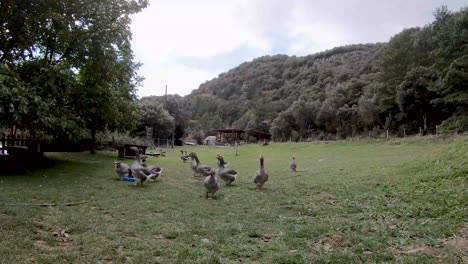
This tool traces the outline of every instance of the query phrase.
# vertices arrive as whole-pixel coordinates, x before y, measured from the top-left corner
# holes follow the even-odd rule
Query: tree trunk
[[[91,130],[91,136],[90,149],[90,153],[92,154],[96,154],[95,148],[96,136],[96,130],[97,129],[93,128]]]
[[[423,121],[423,131],[426,132],[427,128],[427,114],[425,112],[421,111],[421,113]]]

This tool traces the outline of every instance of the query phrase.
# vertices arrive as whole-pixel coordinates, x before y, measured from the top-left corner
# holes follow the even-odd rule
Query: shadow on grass
[[[75,160],[58,159],[55,157],[45,157],[45,156],[30,158],[25,158],[16,156],[0,156],[0,168],[2,168],[0,171],[0,177],[17,176],[34,175],[35,172],[47,170],[53,168],[60,168],[71,167],[76,166],[81,164],[82,162]]]

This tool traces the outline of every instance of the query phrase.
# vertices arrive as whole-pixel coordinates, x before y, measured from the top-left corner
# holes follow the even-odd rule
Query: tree
[[[369,128],[378,124],[378,117],[379,111],[377,103],[377,98],[375,94],[370,98],[369,98],[365,96],[361,96],[358,102],[358,112],[360,119],[359,119],[362,125],[365,129],[369,129]]]
[[[453,13],[449,11],[446,6],[437,9],[434,13],[435,20],[432,26],[433,33],[432,37],[434,44],[434,49],[432,53],[436,59],[433,67],[442,73],[442,76],[444,76],[450,64],[455,60],[463,56],[468,54],[467,37],[466,29],[468,26],[468,7],[462,8],[459,12]]]
[[[147,0],[134,1],[130,0],[115,1],[111,0],[96,1],[92,0],[34,1],[19,0],[15,1],[7,0],[0,3],[0,63],[11,65],[10,69],[17,72],[18,82],[8,82],[8,86],[3,86],[2,94],[12,94],[24,87],[28,87],[28,93],[19,107],[32,116],[32,120],[16,120],[14,125],[28,130],[33,134],[51,134],[76,139],[89,135],[94,142],[96,131],[129,129],[136,121],[131,115],[134,111],[135,87],[139,85],[140,78],[136,74],[139,65],[134,62],[130,42],[131,33],[129,27],[131,14],[139,12],[148,4]]]
[[[296,126],[294,121],[294,117],[291,113],[291,111],[284,111],[279,114],[277,118],[275,118],[271,125],[270,132],[274,140],[280,139],[283,141],[289,139],[293,130]]]
[[[425,132],[427,129],[429,115],[435,111],[434,107],[430,102],[437,97],[436,92],[432,92],[430,87],[433,86],[436,77],[433,71],[424,67],[418,67],[409,71],[400,85],[399,85],[397,90],[396,101],[401,111],[411,117],[411,115],[418,115],[419,124],[421,124]],[[412,117],[410,120],[414,120]]]
[[[446,74],[442,80],[442,84],[437,91],[443,97],[437,100],[439,102],[443,102],[443,103],[456,106],[459,110],[463,109],[466,110],[468,106],[468,55],[459,58],[452,63],[449,68]]]
[[[153,127],[153,138],[169,138],[172,134],[175,127],[174,118],[164,109],[162,105],[156,101],[150,101],[146,100],[139,103],[139,110],[137,128],[137,134],[142,135],[146,132],[146,127]]]

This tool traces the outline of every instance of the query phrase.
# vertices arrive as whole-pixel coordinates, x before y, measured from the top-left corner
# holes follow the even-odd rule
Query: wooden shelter
[[[118,149],[118,157],[121,159],[130,158],[134,158],[136,154],[133,150],[130,149],[130,147],[134,146],[142,150],[142,155],[146,155],[146,148],[147,150],[148,146],[129,144],[125,144],[124,146],[116,148]]]
[[[254,131],[254,137],[258,140],[256,141],[265,140],[270,140],[272,136],[270,133],[259,131]]]
[[[227,142],[232,143],[235,141],[238,141],[243,140],[243,135],[245,132],[245,131],[241,129],[231,128],[226,128],[224,129],[220,129],[216,130],[217,134],[216,138],[218,142],[225,143]]]

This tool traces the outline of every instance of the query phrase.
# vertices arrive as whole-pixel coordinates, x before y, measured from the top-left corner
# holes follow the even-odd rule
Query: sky
[[[149,6],[141,12],[132,16],[132,47],[135,54],[135,60],[143,64],[137,73],[145,78],[137,92],[138,97],[164,94],[166,84],[169,94],[187,95],[206,81],[210,80],[242,63],[264,55],[284,54],[302,56],[319,52],[343,45],[366,43],[387,42],[394,35],[406,28],[426,25],[433,21],[433,11],[445,4],[449,10],[458,11],[462,7],[468,6],[468,0],[284,0],[150,0]]]

